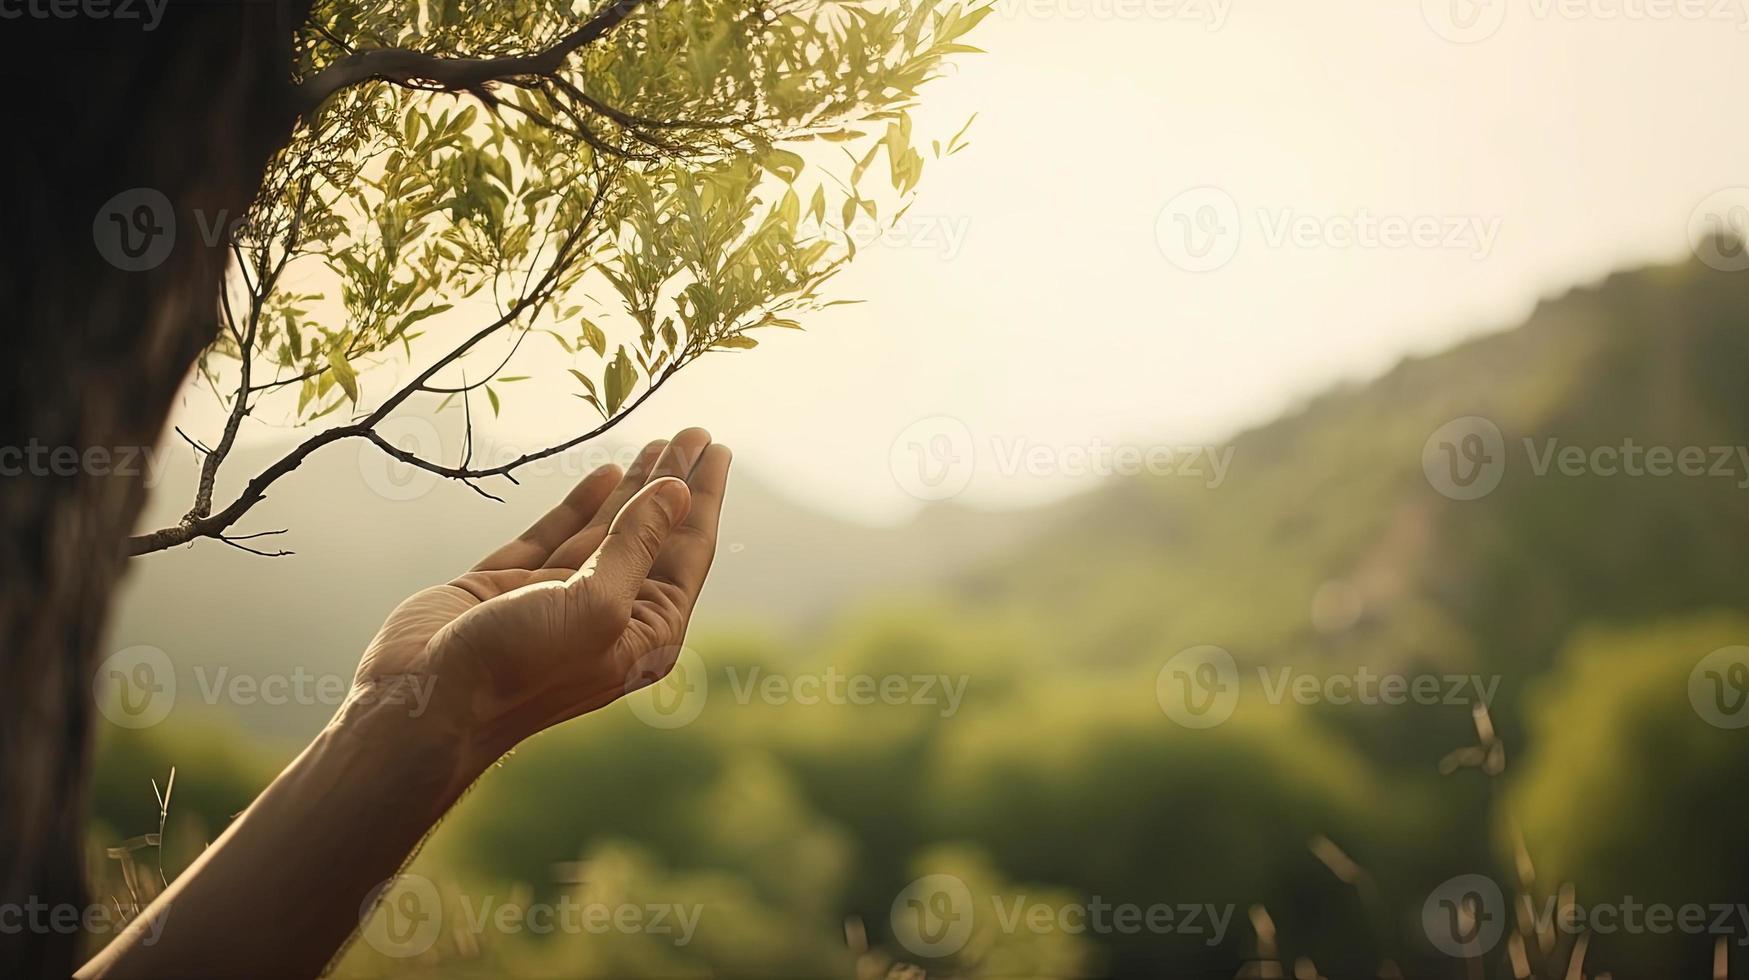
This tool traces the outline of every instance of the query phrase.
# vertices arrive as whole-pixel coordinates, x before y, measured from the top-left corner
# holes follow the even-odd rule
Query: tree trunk
[[[270,156],[288,137],[294,120],[289,93],[291,38],[308,0],[221,2],[170,5],[152,30],[141,20],[90,17],[57,18],[61,4],[15,5],[27,15],[0,25],[0,75],[7,83],[4,232],[0,255],[0,318],[6,337],[0,365],[0,837],[0,903],[84,904],[86,788],[93,711],[92,678],[125,552],[144,498],[143,467],[122,473],[129,448],[155,445],[192,361],[217,330],[217,297],[229,254],[221,242],[205,242],[202,228],[239,219],[253,199]],[[78,936],[28,929],[0,936],[0,976],[65,976],[74,968]],[[174,220],[173,244],[151,269],[156,253],[128,254],[143,241],[158,242]],[[164,196],[125,198],[117,219],[103,213],[115,194],[150,187]],[[115,252],[123,231],[130,250]],[[149,19],[143,2],[128,7]]]

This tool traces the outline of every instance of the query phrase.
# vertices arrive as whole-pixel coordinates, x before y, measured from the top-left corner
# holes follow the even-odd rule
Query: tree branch
[[[566,451],[604,434],[628,416],[657,391],[686,361],[677,361],[672,364],[621,411],[590,430],[572,438],[537,451],[525,453],[510,461],[486,468],[472,468],[465,459],[461,465],[451,466],[428,460],[395,446],[373,428],[362,435],[392,458],[443,477],[465,481],[499,476],[516,482],[512,474],[514,470],[528,464]],[[475,486],[476,492],[485,493]]]
[[[487,82],[527,76],[553,76],[572,52],[604,36],[637,9],[643,0],[612,0],[577,29],[543,51],[533,54],[479,59],[443,57],[400,48],[386,48],[361,51],[339,58],[297,86],[293,97],[301,113],[307,117],[315,112],[329,97],[346,88],[371,80],[382,80],[406,87],[445,91],[472,91],[483,94]]]
[[[240,377],[232,406],[219,442],[205,456],[198,482],[195,500],[184,520],[204,518],[211,512],[213,492],[219,467],[233,446],[242,421],[249,413],[253,351],[262,312],[269,296],[294,253],[304,209],[311,188],[307,179],[303,184],[286,236],[284,249],[278,262],[268,269],[265,244],[260,261],[262,273],[251,290],[247,324],[240,338]]]
[[[219,538],[251,508],[264,499],[268,488],[281,477],[297,469],[309,455],[324,446],[343,439],[373,435],[375,427],[408,398],[425,388],[434,376],[486,339],[531,310],[537,310],[548,298],[551,287],[566,267],[574,248],[598,216],[604,195],[595,194],[583,216],[566,235],[548,268],[529,290],[494,321],[477,331],[412,379],[362,419],[317,433],[253,477],[231,503],[217,512],[190,514],[176,525],[129,538],[129,556],[136,556],[163,550],[204,537]]]

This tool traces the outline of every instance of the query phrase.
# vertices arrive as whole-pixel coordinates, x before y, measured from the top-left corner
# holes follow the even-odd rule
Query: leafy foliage
[[[296,420],[396,404],[411,393],[462,395],[484,388],[495,411],[519,352],[536,366],[569,360],[569,383],[601,419],[613,419],[685,364],[709,351],[750,349],[763,328],[799,328],[801,314],[827,306],[820,289],[855,253],[847,227],[855,217],[896,215],[916,189],[925,158],[912,144],[911,110],[921,86],[942,72],[948,55],[975,50],[961,40],[989,11],[923,0],[896,3],[708,2],[647,3],[550,74],[512,75],[464,94],[378,80],[341,90],[316,111],[277,161],[254,213],[236,237],[240,273],[226,298],[228,330],[201,360],[202,375],[223,400],[296,387]],[[305,80],[361,49],[395,48],[453,59],[489,59],[545,50],[576,28],[581,15],[568,3],[405,4],[318,3],[297,52]],[[367,368],[396,360],[425,363],[441,335],[440,372],[392,395],[369,390]],[[253,381],[237,388],[238,361],[253,358]],[[888,187],[865,180],[884,153]]]

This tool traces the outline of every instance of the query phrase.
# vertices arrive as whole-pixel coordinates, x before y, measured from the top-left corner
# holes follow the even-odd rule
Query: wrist
[[[358,746],[367,756],[383,767],[383,778],[414,799],[428,798],[445,810],[498,757],[483,750],[466,709],[445,693],[439,678],[430,674],[405,674],[359,680],[328,727],[339,738]]]

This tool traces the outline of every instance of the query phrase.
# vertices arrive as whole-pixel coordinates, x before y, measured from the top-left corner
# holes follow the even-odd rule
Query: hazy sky
[[[976,458],[923,492],[969,480],[962,502],[1014,504],[1072,491],[1085,477],[1014,472],[1016,452],[1042,444],[1061,468],[1081,468],[1078,446],[1168,446],[1219,439],[1341,379],[1370,377],[1408,352],[1432,352],[1465,335],[1512,324],[1540,297],[1623,266],[1682,258],[1696,209],[1718,192],[1749,183],[1749,116],[1739,97],[1749,79],[1748,0],[1598,0],[1594,2],[1430,0],[1209,0],[1005,0],[971,39],[988,50],[930,88],[916,124],[922,136],[948,136],[975,110],[970,150],[930,166],[905,229],[865,251],[836,288],[868,303],[831,310],[804,333],[765,331],[759,351],[704,358],[621,428],[638,440],[689,423],[705,424],[737,448],[740,460],[823,508],[885,520],[916,507],[915,442],[942,460]],[[522,444],[572,428],[571,408],[534,399],[508,419],[500,438]]]

